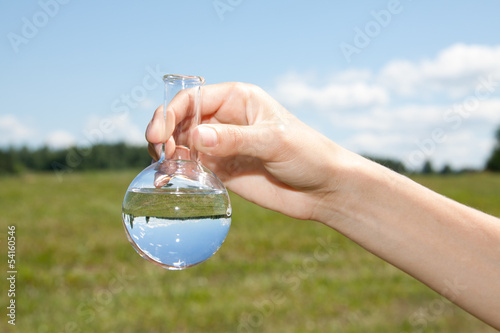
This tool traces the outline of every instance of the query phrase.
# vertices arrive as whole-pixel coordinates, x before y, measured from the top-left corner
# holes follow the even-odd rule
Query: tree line
[[[112,144],[98,144],[87,147],[71,147],[57,150],[44,147],[34,149],[26,147],[16,148],[12,147],[3,149],[0,149],[0,174],[17,174],[29,171],[78,171],[89,170],[112,169],[143,168],[150,164],[151,159],[145,147],[133,146],[122,143],[116,143]]]
[[[73,147],[56,150],[44,147],[34,149],[26,147],[16,148],[12,147],[0,149],[0,174],[17,174],[29,171],[75,171],[109,169],[143,168],[150,164],[151,159],[145,147],[128,145],[124,143],[116,143],[112,144],[98,144],[88,147]],[[490,156],[485,165],[485,170],[496,172],[500,172],[500,127],[496,133],[496,143]],[[392,159],[385,159],[369,156],[367,157],[399,173],[410,173],[402,162]],[[447,174],[465,170],[452,170],[447,164],[440,170],[435,170],[430,160],[425,162],[422,169],[417,172],[427,174],[436,173]]]

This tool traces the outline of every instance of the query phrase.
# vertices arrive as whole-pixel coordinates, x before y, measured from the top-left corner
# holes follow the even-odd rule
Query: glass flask
[[[200,123],[200,97],[204,78],[196,76],[164,75],[165,87],[164,120],[166,116],[167,105],[178,94],[187,94],[189,102],[184,118],[176,125],[172,135],[176,148],[170,149],[167,157],[165,153],[166,142],[163,144],[161,158],[138,174],[128,188],[123,202],[122,211],[123,224],[129,241],[142,258],[169,270],[180,270],[194,266],[208,259],[220,248],[230,228],[232,211],[228,193],[222,182],[209,170],[200,163],[197,152],[192,144],[191,131]]]

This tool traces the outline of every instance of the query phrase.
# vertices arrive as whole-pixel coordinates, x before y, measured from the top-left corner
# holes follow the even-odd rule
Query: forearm
[[[413,276],[466,310],[495,327],[500,328],[500,220],[446,198],[410,180],[379,165],[358,157],[353,164],[344,171],[343,181],[333,193],[335,205],[325,210],[321,218],[322,222],[339,231],[371,252]]]

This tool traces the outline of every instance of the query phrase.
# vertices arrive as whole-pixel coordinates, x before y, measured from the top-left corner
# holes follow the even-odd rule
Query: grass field
[[[54,174],[27,175],[0,178],[1,242],[3,276],[7,276],[7,225],[16,225],[16,327],[7,324],[7,280],[3,278],[0,300],[1,315],[0,332],[294,332],[494,332],[488,326],[448,302],[415,280],[362,249],[344,237],[318,223],[294,220],[252,205],[233,195],[233,221],[228,237],[219,252],[207,262],[184,271],[166,271],[139,257],[127,241],[121,221],[121,205],[126,188],[137,171],[122,172],[76,173],[65,175],[60,182]],[[474,174],[445,177],[432,176],[415,178],[421,183],[459,201],[500,217],[500,174]]]

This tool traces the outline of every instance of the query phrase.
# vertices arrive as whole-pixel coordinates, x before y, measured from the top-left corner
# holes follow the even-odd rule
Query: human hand
[[[261,89],[253,85],[240,83],[224,83],[203,87],[201,110],[202,123],[192,133],[194,146],[198,150],[201,162],[218,176],[230,190],[250,201],[262,206],[296,218],[322,220],[318,216],[320,203],[339,186],[339,173],[334,171],[343,165],[337,161],[347,160],[340,157],[349,153],[301,122]],[[156,160],[160,155],[162,142],[166,142],[166,156],[176,148],[171,136],[176,124],[181,121],[192,100],[189,96],[189,91],[182,91],[168,104],[165,119],[162,105],[157,109],[147,129],[146,137],[149,142],[149,152]]]
[[[450,200],[390,170],[342,148],[298,120],[261,89],[253,85],[237,83],[225,83],[205,87],[202,97],[202,123],[191,134],[202,163],[216,174],[231,191],[259,205],[285,214],[292,217],[319,221],[335,229],[376,255],[418,279],[474,315],[495,327],[500,328],[498,295],[500,295],[500,286],[497,282],[500,274],[498,244],[500,240],[500,224],[498,219]],[[183,119],[190,102],[189,91],[185,90],[175,96],[167,107],[165,120],[162,106],[157,109],[146,133],[150,154],[155,158],[160,157],[161,143],[166,142],[166,157],[174,153],[175,145],[171,136],[176,124]],[[460,281],[460,294],[450,292],[449,281]]]

